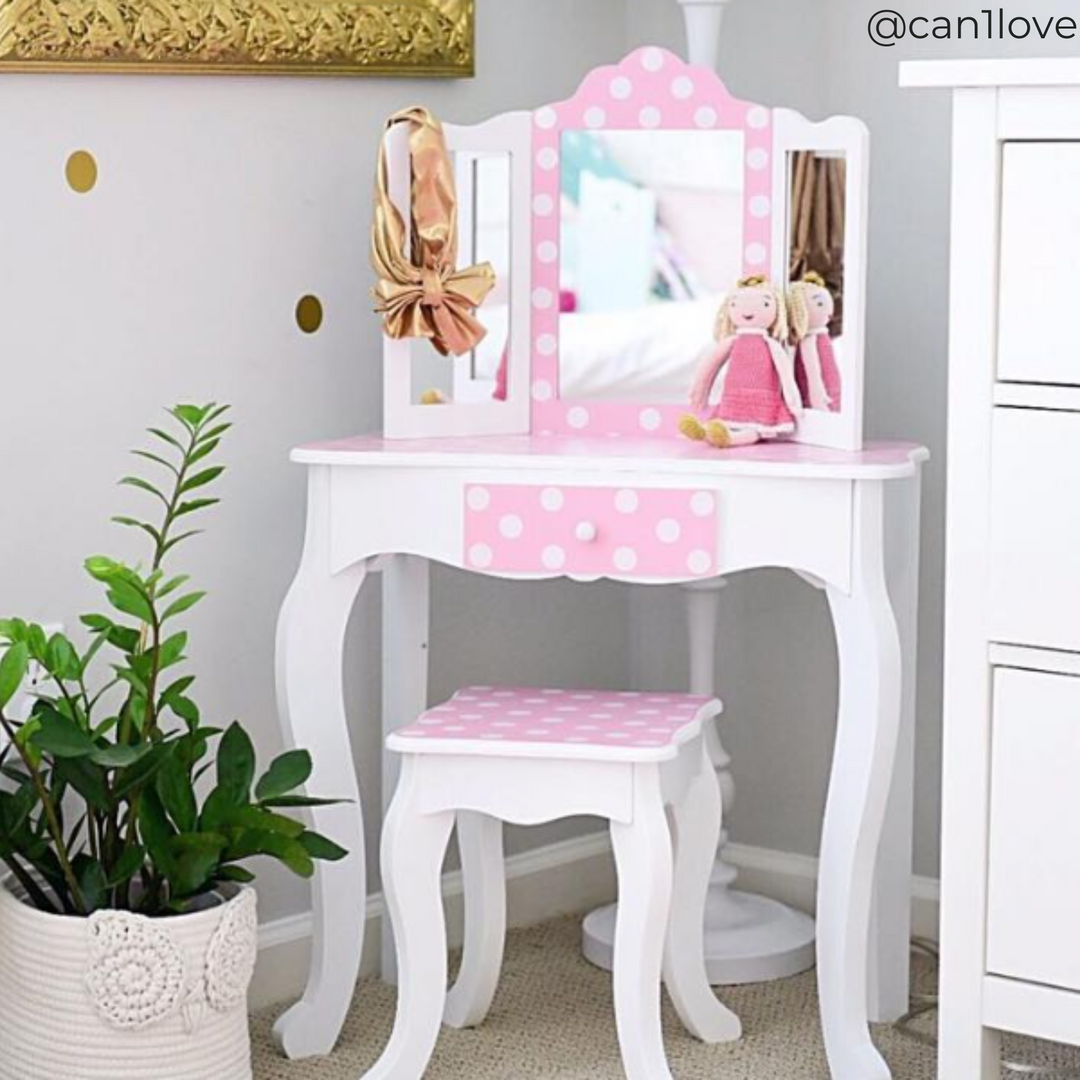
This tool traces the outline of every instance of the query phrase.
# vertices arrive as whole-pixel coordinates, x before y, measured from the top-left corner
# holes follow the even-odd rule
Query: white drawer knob
[[[575,528],[575,535],[578,540],[582,542],[592,542],[596,540],[598,533],[597,527],[595,523],[590,521],[580,521]]]

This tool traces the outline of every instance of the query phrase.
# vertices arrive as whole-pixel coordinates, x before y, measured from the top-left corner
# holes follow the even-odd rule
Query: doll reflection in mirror
[[[705,441],[717,448],[747,446],[764,439],[782,438],[793,433],[803,408],[795,378],[793,359],[787,348],[788,328],[787,305],[783,294],[764,277],[752,277],[741,280],[721,305],[716,331],[717,343],[698,368],[690,394],[691,413],[682,418],[679,427],[683,435],[695,441]],[[713,401],[713,391],[723,370],[724,378],[717,400]]]
[[[841,378],[829,329],[835,310],[835,301],[822,276],[810,271],[800,281],[791,283],[788,294],[788,308],[793,342],[795,346],[795,375],[802,398],[808,409],[839,412],[841,407]]]

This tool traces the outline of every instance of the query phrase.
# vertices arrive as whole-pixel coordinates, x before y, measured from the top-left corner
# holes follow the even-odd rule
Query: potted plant
[[[85,569],[103,587],[110,611],[82,617],[90,643],[81,649],[67,637],[13,617],[0,625],[0,858],[8,872],[0,887],[0,1079],[10,1080],[251,1080],[246,997],[256,958],[256,904],[248,861],[269,855],[303,877],[312,876],[316,861],[342,859],[347,852],[307,828],[290,813],[320,801],[297,794],[311,773],[311,757],[300,749],[278,757],[258,779],[252,740],[237,722],[224,730],[204,724],[192,694],[193,676],[178,673],[189,641],[179,624],[204,595],[168,567],[175,549],[196,534],[188,524],[219,500],[207,494],[224,469],[212,461],[227,430],[226,407],[180,405],[171,410],[172,424],[150,430],[155,445],[134,452],[154,471],[121,480],[161,504],[155,521],[123,516],[113,520],[146,536],[150,549],[146,566],[135,567],[104,557],[88,558]],[[37,675],[32,707],[21,721],[10,714],[11,701],[32,673]]]

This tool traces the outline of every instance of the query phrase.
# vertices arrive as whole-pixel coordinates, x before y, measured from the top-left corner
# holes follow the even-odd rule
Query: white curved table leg
[[[460,812],[457,819],[457,832],[464,884],[465,932],[462,965],[457,979],[447,999],[443,1022],[454,1028],[474,1027],[482,1023],[489,1011],[496,992],[502,965],[506,931],[506,894],[503,847],[503,824],[497,819],[480,813]]]
[[[447,939],[441,892],[442,866],[454,822],[453,811],[424,815],[416,809],[415,760],[405,759],[398,791],[383,826],[382,863],[384,893],[393,927],[397,952],[398,1004],[393,1033],[385,1051],[363,1080],[421,1080],[437,1043],[446,997],[447,971]]]
[[[741,1024],[738,1017],[718,1000],[709,983],[705,964],[704,935],[705,904],[722,826],[722,805],[719,783],[703,739],[701,770],[681,803],[671,808],[675,845],[672,905],[667,934],[664,965],[664,979],[675,1007],[684,1025],[693,1036],[707,1043],[734,1041],[741,1037]]]
[[[311,469],[309,485],[308,530],[301,565],[281,611],[277,630],[276,673],[279,715],[286,746],[308,749],[315,767],[307,788],[320,796],[348,800],[340,805],[313,809],[313,828],[345,847],[351,854],[342,862],[321,864],[313,882],[313,947],[308,984],[302,1000],[285,1013],[275,1025],[274,1035],[284,1054],[293,1059],[329,1053],[337,1041],[354,992],[362,955],[366,893],[365,846],[360,796],[343,699],[342,655],[348,617],[367,573],[367,563],[359,563],[333,575],[330,570],[328,528],[329,469]]]
[[[876,865],[895,762],[900,725],[901,659],[898,629],[885,583],[883,547],[883,490],[880,481],[856,484],[851,595],[828,586],[840,660],[840,699],[837,735],[822,839],[818,892],[818,982],[826,1050],[833,1080],[889,1080],[890,1071],[871,1041],[868,1024],[870,919]]]
[[[671,837],[660,788],[659,769],[654,766],[639,766],[635,771],[634,815],[632,824],[612,822],[611,831],[618,877],[619,902],[615,935],[613,975],[616,1020],[626,1080],[672,1080],[663,1045],[661,1022],[661,980],[664,948],[671,901],[673,863]]]

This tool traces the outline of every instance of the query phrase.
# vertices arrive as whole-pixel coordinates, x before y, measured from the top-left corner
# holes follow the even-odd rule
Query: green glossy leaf
[[[147,429],[150,434],[174,447],[182,452],[186,452],[186,449],[178,439],[170,433],[162,429],[156,427],[152,427]]]
[[[271,799],[263,800],[261,805],[268,808],[283,809],[320,807],[338,805],[346,800],[340,800],[291,795],[287,795]]]
[[[57,633],[49,639],[46,650],[46,665],[50,674],[56,676],[65,681],[73,681],[78,679],[81,673],[82,665],[76,649],[63,634]]]
[[[257,800],[262,801],[276,798],[294,791],[308,780],[312,772],[312,761],[309,752],[295,749],[276,758],[259,782],[255,792]]]
[[[217,766],[218,789],[223,793],[222,797],[232,806],[239,806],[249,802],[256,764],[254,747],[249,736],[238,723],[233,723],[225,732],[218,747]]]
[[[129,769],[153,750],[153,744],[145,743],[137,745],[111,745],[106,748],[97,748],[89,756],[93,763],[107,769]]]
[[[186,898],[201,892],[214,880],[217,867],[228,842],[223,835],[211,833],[180,834],[170,841],[169,850],[173,865],[170,881],[174,898]]]
[[[118,483],[122,486],[129,486],[143,491],[154,496],[159,500],[167,507],[169,506],[169,500],[160,490],[151,483],[142,478],[135,476],[124,476]]]
[[[114,607],[121,612],[132,616],[144,623],[152,623],[154,615],[153,607],[145,595],[129,580],[119,577],[115,577],[110,580],[107,592],[107,597]]]
[[[53,708],[49,708],[40,715],[40,727],[34,737],[34,745],[41,753],[60,758],[85,758],[93,754],[96,748],[92,738],[72,721]]]
[[[21,686],[26,676],[29,662],[29,652],[27,644],[21,641],[7,647],[0,658],[0,709],[4,708],[12,699]]]
[[[195,831],[197,824],[197,810],[196,801],[189,774],[174,754],[167,759],[157,773],[155,780],[156,791],[166,812],[180,833],[190,833]]]
[[[170,823],[160,800],[154,788],[148,788],[143,791],[139,801],[138,818],[140,837],[149,855],[160,873],[168,875],[174,864],[169,844],[175,835],[175,831]]]
[[[250,806],[229,809],[223,813],[221,821],[217,827],[248,829],[260,832],[272,832],[294,839],[300,838],[305,831],[305,827],[303,823],[263,808]]]
[[[300,842],[311,857],[316,860],[335,862],[344,859],[348,854],[347,850],[325,837],[317,833],[309,831],[302,834],[299,838]]]
[[[190,575],[177,575],[164,583],[156,589],[156,596],[160,599],[169,595],[185,584],[190,579]]]
[[[191,609],[197,604],[206,596],[206,592],[194,592],[185,595],[179,598],[166,608],[161,618],[162,623]]]
[[[76,876],[86,907],[86,913],[91,914],[103,906],[106,896],[107,884],[105,872],[100,863],[85,853],[81,853],[72,860],[72,868]]]
[[[139,873],[145,863],[146,853],[142,845],[136,845],[125,848],[116,862],[108,871],[107,878],[107,884],[109,888],[114,888],[129,881]]]
[[[130,452],[134,455],[153,462],[168,469],[175,475],[178,471],[172,462],[152,452],[140,449],[135,449]]]
[[[174,516],[177,518],[218,504],[221,499],[213,498],[202,498],[184,502],[176,510]]]
[[[173,415],[186,425],[193,428],[201,424],[210,410],[209,406],[200,407],[200,406],[181,404],[170,410]]]
[[[151,537],[156,543],[160,543],[161,535],[159,531],[149,524],[127,516],[113,516],[111,519],[113,523],[126,527],[139,529]]]
[[[189,638],[186,632],[180,632],[166,639],[160,646],[158,651],[159,665],[159,670],[164,670],[184,660],[184,652]]]
[[[75,790],[97,810],[102,811],[109,809],[109,797],[104,771],[86,758],[67,758],[57,757],[53,764],[55,777]]]
[[[184,482],[180,489],[181,493],[187,493],[207,485],[211,483],[224,473],[226,466],[212,466],[193,475]]]
[[[303,845],[299,840],[289,838],[277,833],[247,830],[225,851],[225,857],[230,863],[257,855],[265,855],[275,858],[301,877],[310,878],[314,873],[314,862]]]
[[[251,884],[256,880],[256,876],[251,872],[239,866],[224,866],[219,868],[216,875],[219,880],[227,882],[235,882],[243,884]]]

